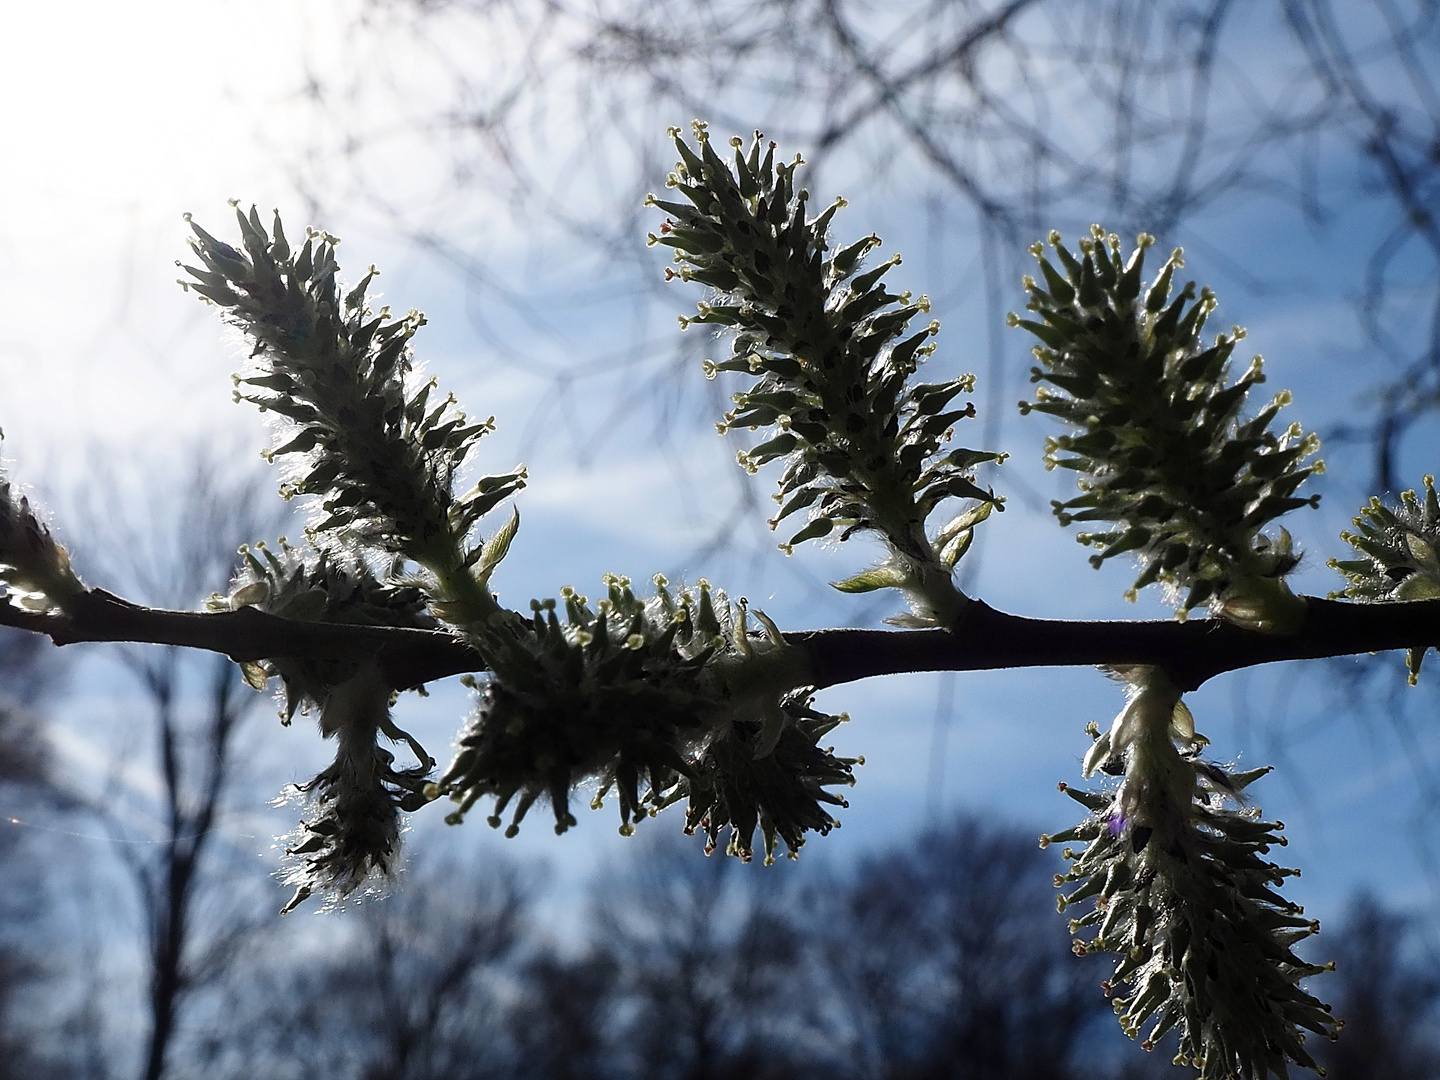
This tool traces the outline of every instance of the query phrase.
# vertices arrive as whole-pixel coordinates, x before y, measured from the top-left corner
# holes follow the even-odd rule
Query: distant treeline
[[[581,934],[560,945],[547,928],[554,909],[523,867],[481,858],[461,863],[416,859],[407,888],[339,915],[258,923],[231,953],[224,972],[189,1001],[169,1054],[166,1074],[177,1077],[357,1080],[610,1080],[896,1080],[1178,1076],[1165,1043],[1148,1056],[1118,1035],[1100,987],[1106,962],[1075,957],[1051,899],[1055,854],[1040,851],[1030,834],[962,817],[845,870],[786,873],[699,855],[696,844],[656,833],[639,841],[632,859],[593,881]],[[1368,900],[1360,900],[1319,939],[1326,956],[1340,961],[1326,991],[1348,1023],[1338,1046],[1323,1048],[1331,1079],[1440,1077],[1434,969],[1409,923]],[[18,940],[0,972],[10,990],[0,1077],[129,1077],[135,1031],[85,1030],[85,1014],[41,1031],[27,1001],[81,961],[29,956]],[[76,999],[50,984],[49,1001]]]

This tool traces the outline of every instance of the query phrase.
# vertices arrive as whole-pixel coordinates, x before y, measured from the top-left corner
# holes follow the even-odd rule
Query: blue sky
[[[236,469],[254,468],[267,437],[259,417],[230,403],[230,377],[243,353],[207,310],[172,284],[184,255],[182,210],[224,237],[230,196],[282,208],[294,234],[317,193],[352,274],[376,261],[387,303],[429,313],[416,353],[472,414],[497,414],[501,429],[481,446],[480,467],[493,471],[523,459],[531,469],[519,540],[495,584],[517,608],[566,584],[593,590],[604,572],[712,579],[794,629],[877,619],[887,611],[834,595],[824,584],[860,568],[871,554],[858,544],[783,558],[762,525],[774,477],[756,477],[757,511],[729,520],[743,478],[726,443],[714,437],[697,362],[665,414],[661,364],[622,366],[627,357],[667,357],[681,339],[672,316],[699,297],[678,290],[657,304],[636,297],[635,282],[658,275],[660,262],[613,265],[567,243],[554,219],[510,216],[502,199],[452,185],[450,167],[466,148],[430,143],[401,121],[441,101],[446,85],[425,48],[398,43],[387,59],[410,98],[387,105],[388,82],[361,78],[381,44],[348,30],[344,5],[159,1],[122,10],[99,3],[28,5],[1,49],[0,100],[9,101],[16,153],[0,166],[0,416],[15,474],[57,503],[84,485],[92,448],[153,475],[175,466],[200,434],[236,448]],[[1396,723],[1384,702],[1344,715],[1331,707],[1337,669],[1222,676],[1193,697],[1194,712],[1219,757],[1283,766],[1258,789],[1258,800],[1289,823],[1290,855],[1306,874],[1290,890],[1323,915],[1361,886],[1416,909],[1433,909],[1425,798],[1440,746],[1423,724]],[[944,676],[890,678],[826,691],[821,704],[856,718],[834,741],[866,758],[840,832],[813,845],[842,860],[907,834],[934,813],[956,809],[1053,830],[1074,815],[1054,784],[1077,779],[1086,721],[1106,722],[1121,704],[1119,692],[1096,672],[1047,670],[954,676],[939,771],[932,760]],[[1221,293],[1214,327],[1249,326],[1248,346],[1267,355],[1272,388],[1293,388],[1295,416],[1318,428],[1346,417],[1367,355],[1352,309],[1377,209],[1360,201],[1313,228],[1258,195],[1210,211],[1161,245],[1190,244],[1189,272]],[[1163,617],[1159,601],[1122,602],[1129,567],[1094,572],[1047,511],[1070,481],[1039,468],[1043,419],[1019,420],[1012,403],[1025,393],[1028,343],[1003,334],[1004,383],[977,389],[977,405],[1005,412],[993,434],[1013,458],[992,478],[1011,508],[988,522],[974,554],[973,591],[1001,609],[1054,617]],[[829,163],[816,201],[842,190],[853,202],[837,221],[837,235],[877,232],[907,259],[892,280],[933,296],[944,324],[933,372],[986,371],[992,330],[974,225],[962,208],[924,209],[935,189],[895,167],[876,184],[865,144]],[[262,809],[282,781],[303,778],[328,756],[312,732],[251,724],[249,811],[232,818],[232,840],[268,859],[284,819]],[[1368,461],[1332,453],[1320,512],[1301,514],[1292,529],[1312,554],[1295,581],[1320,595],[1340,584],[1323,566],[1363,492]],[[56,742],[78,785],[102,777],[133,703],[106,690],[65,703]],[[557,840],[539,815],[513,847],[548,859],[562,882],[575,883],[622,848],[608,811]],[[550,102],[550,126],[522,146],[540,172],[562,161],[599,210],[624,173],[566,143],[569,104]],[[407,724],[442,758],[465,709],[462,691],[450,686],[401,707]],[[1406,443],[1402,473],[1413,482],[1436,465],[1436,428],[1424,425]],[[332,122],[347,109],[384,152],[354,164]],[[440,229],[468,262],[468,273],[399,233]],[[299,92],[311,73],[357,92],[322,109]],[[1065,206],[1057,223],[1070,235],[1105,208]],[[1434,692],[1422,686],[1407,705],[1422,722],[1435,712]],[[698,555],[719,531],[735,542],[728,551]],[[571,372],[571,394],[557,397],[554,370]],[[506,290],[527,298],[539,317],[522,316]],[[664,163],[663,121],[655,122],[655,154]],[[414,840],[427,843],[436,823],[419,821]],[[1003,305],[1024,303],[1014,281]],[[617,390],[639,404],[616,409]],[[127,778],[144,789],[142,763]]]

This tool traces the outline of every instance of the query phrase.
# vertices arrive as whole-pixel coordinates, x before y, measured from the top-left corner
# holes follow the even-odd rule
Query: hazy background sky
[[[420,37],[399,32],[382,10],[325,1],[51,3],[7,9],[0,61],[6,151],[0,157],[0,421],[13,474],[57,507],[56,528],[84,561],[85,538],[57,511],[93,482],[175,484],[204,442],[237,471],[260,467],[263,419],[231,402],[231,378],[244,352],[208,309],[174,285],[185,249],[184,210],[222,238],[234,234],[227,198],[281,209],[293,237],[308,220],[345,238],[338,254],[352,279],[375,261],[386,303],[428,312],[416,354],[473,415],[496,414],[501,430],[481,444],[480,468],[529,465],[520,536],[496,586],[514,607],[568,585],[594,590],[603,571],[709,579],[765,608],[787,629],[876,620],[888,611],[834,595],[823,585],[865,564],[860,545],[785,558],[769,547],[763,522],[774,477],[756,477],[757,508],[731,518],[742,477],[704,410],[706,388],[694,361],[680,390],[663,363],[681,340],[672,318],[699,297],[678,287],[657,303],[636,284],[658,279],[663,260],[610,262],[564,239],[566,223],[522,204],[474,158],[469,187],[455,178],[470,149],[433,119],[460,68],[480,85],[525,84],[512,44],[527,39],[523,23],[481,34],[460,19]],[[1223,675],[1192,698],[1217,757],[1280,765],[1257,798],[1290,825],[1287,861],[1306,872],[1287,890],[1323,916],[1359,887],[1423,911],[1434,906],[1435,698],[1427,686],[1411,693],[1409,720],[1378,699],[1359,710],[1336,710],[1336,667]],[[1013,403],[1026,393],[1029,343],[997,328],[985,301],[985,254],[970,216],[916,169],[876,167],[887,148],[860,140],[825,161],[816,202],[841,191],[853,200],[834,228],[841,237],[877,231],[907,259],[892,281],[931,294],[944,325],[932,377],[979,371],[978,405],[1004,421],[975,421],[959,440],[973,446],[985,432],[1014,457],[991,479],[1011,504],[985,525],[972,560],[973,592],[1007,611],[1058,617],[1160,617],[1159,601],[1123,604],[1130,567],[1093,571],[1047,510],[1071,480],[1038,467],[1045,420],[1017,418]],[[835,743],[867,757],[840,832],[806,849],[838,858],[880,846],[953,807],[1053,830],[1076,816],[1054,784],[1077,779],[1086,721],[1108,722],[1121,695],[1089,669],[890,678],[826,691],[821,706],[855,716]],[[1307,427],[1331,426],[1350,415],[1366,349],[1354,313],[1374,205],[1331,206],[1323,223],[1306,222],[1261,193],[1212,207],[1160,245],[1186,244],[1189,273],[1220,291],[1216,329],[1242,323]],[[602,213],[625,183],[623,143],[600,149],[565,77],[508,149],[546,180],[564,179],[574,214]],[[130,747],[129,783],[146,785],[145,757],[125,731],[128,687],[88,660],[57,720],[56,740],[77,787],[96,784],[119,748]],[[249,812],[230,819],[231,841],[268,859],[289,817],[263,810],[282,782],[307,776],[329,755],[303,722],[286,732],[262,716],[248,731]],[[1323,562],[1341,549],[1336,534],[1367,494],[1369,459],[1347,450],[1329,454],[1323,507],[1290,526],[1312,554],[1294,581],[1320,595],[1341,584]],[[608,810],[558,839],[538,813],[511,848],[549,858],[561,881],[577,881],[622,845]],[[466,706],[453,685],[400,707],[408,725],[443,759]],[[1286,78],[1280,28],[1259,23],[1251,37],[1256,80],[1272,87]],[[1431,424],[1410,435],[1400,464],[1408,486],[1439,463]],[[1107,208],[1068,206],[1055,223],[1070,235]],[[665,167],[664,125],[690,116],[654,117],[652,154]],[[420,813],[413,842],[432,843],[440,814]],[[1011,274],[1001,309],[1024,302]],[[679,828],[678,811],[647,827]],[[627,131],[651,116],[617,117]],[[478,816],[464,832],[488,833]]]

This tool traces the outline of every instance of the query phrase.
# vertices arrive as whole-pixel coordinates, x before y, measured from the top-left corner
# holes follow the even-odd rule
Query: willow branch
[[[1292,635],[1262,634],[1220,619],[1135,621],[1083,621],[1034,619],[1000,612],[976,600],[963,625],[955,631],[824,630],[786,635],[787,640],[810,651],[814,685],[822,687],[900,672],[987,670],[1050,666],[1147,664],[1164,668],[1178,688],[1189,692],[1217,674],[1267,663],[1371,653],[1440,643],[1440,600],[1354,604],[1306,596],[1307,617],[1300,631]]]
[[[251,607],[217,613],[164,610],[137,605],[99,589],[91,589],[74,601],[68,614],[37,614],[0,603],[0,623],[47,635],[57,646],[83,642],[126,642],[171,645],[223,653],[238,663],[276,657],[329,658],[375,657],[392,686],[410,688],[438,678],[483,669],[483,661],[465,643],[445,632],[413,628],[302,621],[272,615]]]
[[[785,640],[808,655],[809,684],[821,688],[886,674],[1060,666],[1156,665],[1165,669],[1178,687],[1187,691],[1224,672],[1275,662],[1351,655],[1440,644],[1440,601],[1349,603],[1308,597],[1308,616],[1300,632],[1286,636],[1254,632],[1222,620],[1081,621],[1036,619],[1000,612],[977,600],[958,629],[889,631],[841,628],[788,633]],[[237,662],[277,657],[335,658],[374,657],[392,686],[407,688],[445,677],[485,669],[480,656],[464,642],[442,631],[289,620],[249,608],[215,614],[143,608],[97,588],[79,597],[68,614],[39,614],[0,604],[0,623],[47,635],[57,646],[83,642],[128,642],[172,645],[221,652]]]

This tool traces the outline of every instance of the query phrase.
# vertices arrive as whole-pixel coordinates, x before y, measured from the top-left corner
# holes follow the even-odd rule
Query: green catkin
[[[1273,537],[1261,531],[1290,510],[1317,504],[1318,496],[1300,497],[1295,491],[1324,465],[1314,458],[1320,440],[1295,426],[1276,434],[1268,426],[1291,396],[1282,391],[1248,421],[1242,412],[1252,388],[1264,381],[1259,356],[1231,383],[1229,357],[1245,333],[1239,327],[1206,343],[1200,335],[1215,304],[1213,294],[1189,284],[1171,301],[1172,275],[1183,263],[1177,249],[1148,288],[1143,281],[1145,255],[1154,238],[1142,235],[1129,258],[1122,257],[1119,239],[1096,226],[1075,256],[1053,232],[1049,243],[1061,266],[1052,265],[1041,243],[1032,247],[1044,280],[1025,279],[1033,319],[1012,314],[1009,321],[1039,339],[1031,381],[1041,384],[1021,412],[1046,412],[1066,425],[1066,433],[1047,439],[1046,465],[1076,471],[1081,495],[1052,504],[1060,524],[1109,522],[1117,528],[1077,534],[1077,540],[1096,549],[1093,566],[1126,552],[1142,566],[1129,594],[1159,582],[1173,594],[1180,615],[1203,605],[1244,626],[1272,632],[1294,632],[1304,619],[1304,605],[1284,583],[1300,557],[1283,527]]]
[[[808,194],[794,182],[801,160],[776,164],[771,143],[761,164],[762,136],[757,132],[747,155],[736,138],[732,165],[715,150],[704,124],[695,124],[695,148],[672,130],[681,158],[668,182],[686,201],[648,200],[668,217],[651,242],[673,248],[678,269],[666,275],[709,286],[717,295],[681,323],[715,326],[731,335],[731,358],[705,362],[706,376],[728,371],[754,377],[718,426],[721,432],[767,428],[771,434],[738,457],[748,472],[778,460],[785,468],[772,529],[804,510],[808,520],[780,546],[787,552],[807,541],[872,533],[886,544],[889,556],[883,564],[836,584],[842,591],[856,593],[894,586],[904,591],[912,611],[891,621],[908,626],[954,626],[968,601],[953,583],[952,572],[975,526],[1004,501],[975,482],[975,467],[1004,460],[1003,453],[942,448],[958,424],[974,415],[974,406],[956,401],[974,389],[971,375],[936,384],[911,384],[908,379],[932,350],[938,321],[914,332],[909,324],[930,309],[928,300],[890,292],[881,279],[900,261],[898,255],[860,273],[865,257],[881,242],[873,235],[835,251],[829,242],[829,224],[844,200],[837,200],[815,218],[807,217]],[[933,536],[926,524],[939,504],[955,498],[974,503]]]
[[[1349,560],[1330,559],[1329,565],[1343,574],[1348,582],[1340,596],[1366,602],[1440,599],[1440,503],[1433,475],[1423,477],[1424,496],[1422,500],[1413,489],[1402,493],[1398,505],[1388,506],[1375,497],[1352,519],[1357,531],[1340,534],[1355,550],[1357,558]],[[1427,648],[1411,648],[1407,654],[1409,684],[1415,685]]]
[[[1302,979],[1327,969],[1304,962],[1291,950],[1319,928],[1269,886],[1292,873],[1261,858],[1272,845],[1284,845],[1280,824],[1258,820],[1239,802],[1239,792],[1265,770],[1242,773],[1199,759],[1204,744],[1180,704],[1180,691],[1157,668],[1137,667],[1118,672],[1128,685],[1129,702],[1103,736],[1107,757],[1122,763],[1124,781],[1116,788],[1075,795],[1091,812],[1081,825],[1059,836],[1091,840],[1056,879],[1057,887],[1076,886],[1060,902],[1061,910],[1093,899],[1091,912],[1070,922],[1077,952],[1111,951],[1120,957],[1105,991],[1118,990],[1113,1004],[1123,1030],[1134,1039],[1150,1024],[1146,1049],[1171,1027],[1179,1028],[1180,1057],[1199,1066],[1205,1080],[1266,1080],[1270,1075],[1285,1076],[1287,1064],[1316,1067],[1304,1041],[1308,1031],[1333,1039],[1340,1028],[1325,1006],[1300,985]]]

